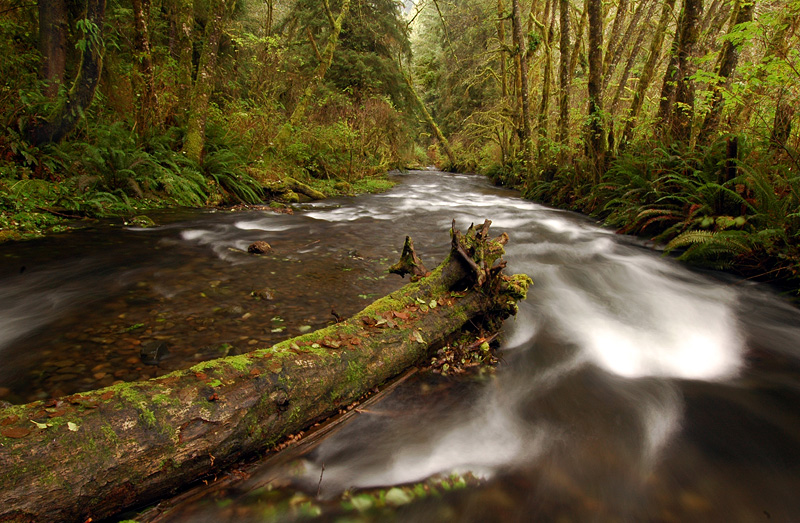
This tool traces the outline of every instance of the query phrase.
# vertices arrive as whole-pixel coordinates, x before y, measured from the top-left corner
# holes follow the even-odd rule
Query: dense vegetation
[[[499,183],[522,188],[528,197],[594,215],[625,232],[652,236],[683,258],[714,267],[731,268],[749,276],[786,281],[800,279],[800,134],[795,124],[800,103],[800,2],[796,0],[612,0],[479,0],[399,2],[395,0],[84,0],[80,2],[1,0],[0,11],[0,236],[54,226],[62,216],[134,215],[149,207],[173,205],[193,206],[259,202],[270,196],[269,188],[288,175],[328,192],[358,190],[357,183],[381,176],[387,169],[434,162],[444,168],[485,173]]]
[[[375,186],[373,176],[422,160],[412,138],[418,128],[408,105],[407,87],[397,65],[398,58],[409,54],[408,28],[394,0],[336,2],[235,0],[48,1],[35,3],[13,0],[0,2],[0,171],[0,227],[11,237],[55,224],[63,216],[135,215],[152,206],[194,206],[259,202],[269,195],[269,187],[287,176],[309,183],[325,193],[367,190]]]
[[[800,100],[800,3],[795,0],[759,1],[735,0],[616,0],[608,3],[597,0],[466,0],[459,2],[433,2],[435,8],[420,12],[419,30],[414,36],[414,67],[424,95],[457,157],[456,169],[482,171],[501,184],[521,187],[529,198],[595,215],[621,231],[654,237],[683,258],[712,267],[733,269],[750,277],[783,281],[797,289],[800,275],[800,134],[796,125]]]

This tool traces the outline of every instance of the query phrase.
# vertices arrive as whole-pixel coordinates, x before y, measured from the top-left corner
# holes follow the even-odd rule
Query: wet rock
[[[137,227],[144,228],[156,227],[156,223],[152,219],[145,215],[140,215],[132,218],[127,224]]]
[[[270,252],[273,248],[265,241],[256,241],[249,245],[247,251],[252,254],[266,254]]]
[[[255,297],[255,298],[269,301],[274,300],[274,290],[267,288],[263,288],[265,289],[255,290],[251,292],[251,296]]]
[[[147,365],[157,365],[165,357],[169,354],[168,346],[167,342],[155,340],[144,343],[140,346],[140,360]]]
[[[245,312],[244,308],[238,305],[233,305],[235,306],[226,307],[215,309],[214,313],[218,315],[226,316],[231,317],[241,317]]]

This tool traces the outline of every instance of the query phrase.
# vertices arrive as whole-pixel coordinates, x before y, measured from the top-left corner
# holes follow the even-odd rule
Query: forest
[[[423,0],[403,3],[395,0],[84,0],[79,2],[2,0],[0,10],[0,240],[14,240],[65,229],[81,218],[117,217],[145,220],[147,209],[181,206],[200,207],[298,201],[297,187],[310,187],[320,195],[349,194],[386,189],[385,172],[434,164],[442,170],[480,173],[541,203],[587,213],[620,231],[650,238],[684,260],[797,289],[800,272],[800,133],[796,124],[800,102],[800,3],[796,0],[613,0]]]

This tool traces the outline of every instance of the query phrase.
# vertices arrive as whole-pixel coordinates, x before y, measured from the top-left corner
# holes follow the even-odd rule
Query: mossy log
[[[0,409],[0,521],[97,521],[127,508],[168,496],[209,474],[214,474],[245,458],[270,449],[283,438],[329,416],[431,354],[469,322],[496,330],[507,316],[516,313],[516,302],[524,298],[531,281],[526,275],[504,276],[501,257],[508,236],[488,239],[488,221],[482,227],[469,229],[464,235],[452,229],[452,250],[443,263],[428,275],[373,303],[355,316],[321,330],[243,355],[209,361],[148,381],[121,384],[51,400]]]
[[[297,193],[302,194],[313,200],[321,200],[326,198],[325,194],[313,188],[308,185],[290,177],[285,177],[280,182],[268,184],[263,188],[271,194],[282,195],[289,193]]]

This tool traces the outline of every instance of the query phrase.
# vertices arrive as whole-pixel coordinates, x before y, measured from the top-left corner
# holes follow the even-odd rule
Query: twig
[[[324,461],[321,466],[321,471],[318,485],[317,496],[318,498],[320,495],[321,489],[321,485],[325,468]]]

